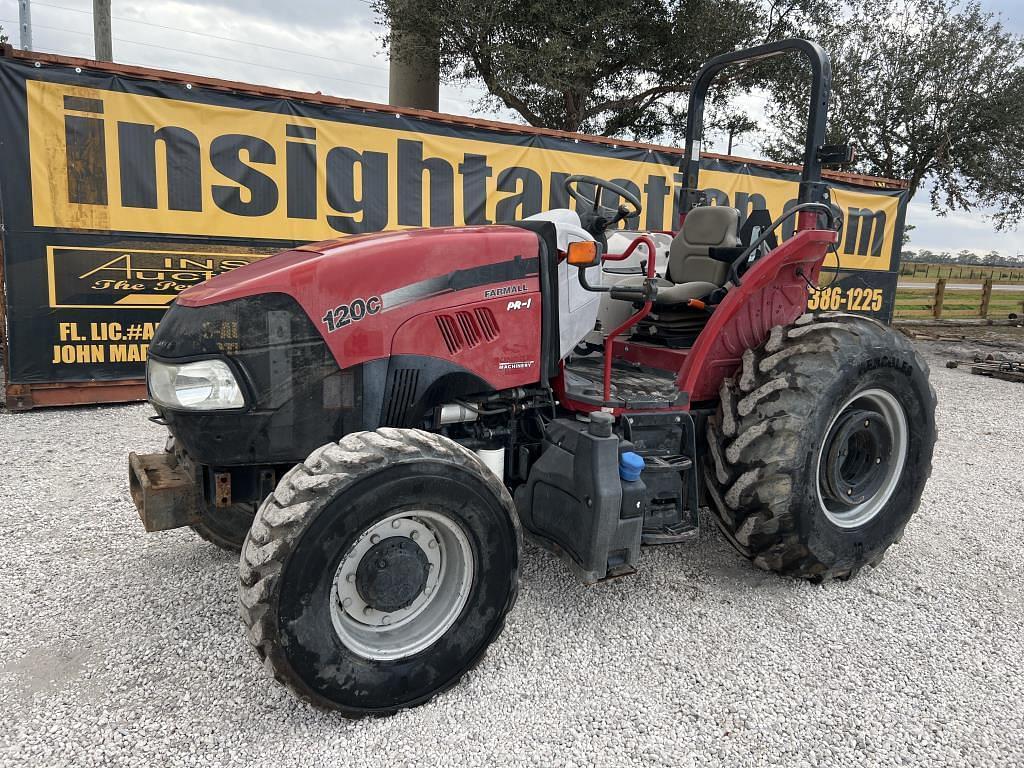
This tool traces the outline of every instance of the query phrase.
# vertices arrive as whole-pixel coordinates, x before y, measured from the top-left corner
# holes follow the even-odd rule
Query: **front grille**
[[[419,370],[415,368],[397,368],[392,373],[383,416],[383,426],[399,427],[406,426],[409,411],[415,400],[417,392]]]

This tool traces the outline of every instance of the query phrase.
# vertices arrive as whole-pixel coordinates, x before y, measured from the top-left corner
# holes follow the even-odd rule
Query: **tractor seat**
[[[703,206],[692,209],[686,216],[680,230],[671,243],[668,266],[665,277],[655,278],[658,289],[657,305],[661,306],[684,303],[691,299],[703,298],[724,285],[728,276],[729,264],[709,257],[709,250],[714,247],[736,247],[740,245],[740,214],[737,209],[724,206]],[[644,277],[634,276],[619,282],[619,287],[643,285]]]

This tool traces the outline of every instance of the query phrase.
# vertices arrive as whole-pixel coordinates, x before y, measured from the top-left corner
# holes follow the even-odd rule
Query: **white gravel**
[[[236,561],[185,530],[145,535],[126,491],[126,453],[161,449],[163,430],[146,421],[147,406],[128,406],[0,414],[0,535],[4,592],[0,607],[0,764],[12,766],[556,765],[1005,766],[1024,763],[1024,596],[1024,385],[984,379],[933,364],[933,380],[939,393],[940,442],[922,509],[883,565],[849,583],[818,586],[785,580],[749,566],[707,525],[698,544],[645,550],[639,575],[593,588],[579,586],[560,562],[535,547],[526,551],[521,596],[504,633],[480,666],[457,687],[424,707],[386,719],[350,722],[299,703],[268,679],[244,640],[236,609]]]

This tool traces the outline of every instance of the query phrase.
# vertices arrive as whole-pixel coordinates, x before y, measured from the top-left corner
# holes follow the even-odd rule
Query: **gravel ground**
[[[300,704],[267,678],[244,640],[236,612],[236,561],[185,530],[146,535],[126,491],[126,453],[160,449],[164,437],[143,405],[0,414],[0,529],[7,594],[0,607],[0,764],[13,766],[104,765],[558,765],[1003,766],[1024,764],[1024,633],[1021,546],[1024,530],[1024,386],[945,369],[933,358],[933,380],[939,393],[940,442],[922,508],[885,563],[851,582],[816,587],[760,572],[735,555],[709,524],[697,544],[645,550],[639,575],[592,588],[580,587],[557,560],[535,547],[526,550],[520,599],[504,633],[480,666],[456,688],[422,708],[385,719],[350,722]]]

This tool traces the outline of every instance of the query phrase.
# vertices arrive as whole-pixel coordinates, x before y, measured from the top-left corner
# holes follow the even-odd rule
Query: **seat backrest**
[[[708,257],[710,247],[734,247],[740,245],[739,232],[740,213],[737,209],[725,206],[700,206],[689,211],[678,234],[674,238],[671,245],[667,278],[675,284],[698,281],[724,285],[728,275],[728,264]]]

